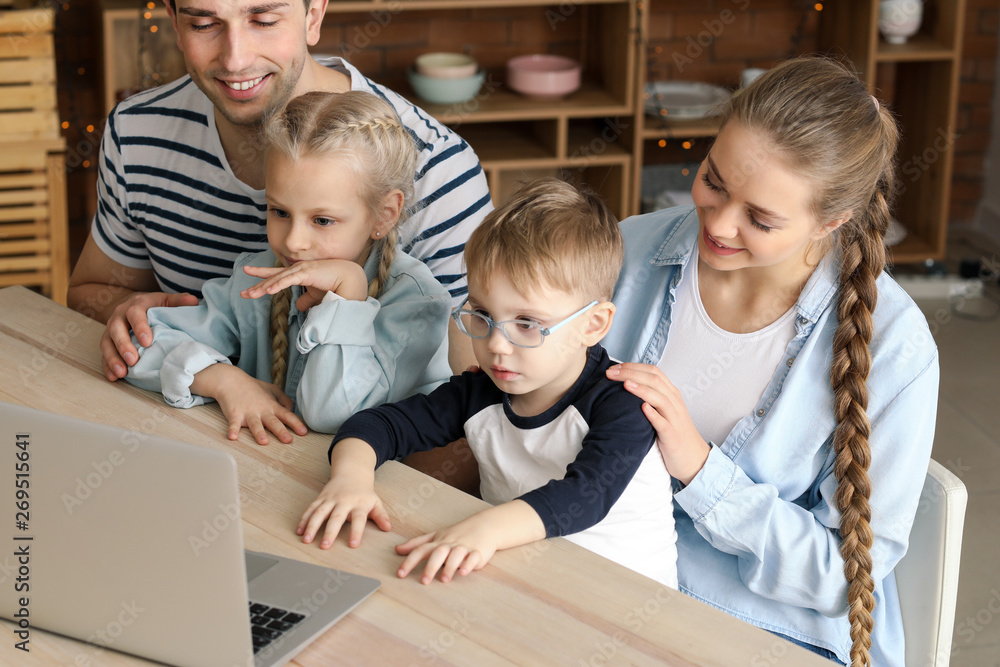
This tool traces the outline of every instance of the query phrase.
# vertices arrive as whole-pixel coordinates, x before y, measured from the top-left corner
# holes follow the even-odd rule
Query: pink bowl
[[[581,79],[581,64],[575,60],[560,56],[540,54],[514,57],[507,62],[507,85],[512,89],[526,96],[538,99],[558,99],[573,92],[579,88]]]

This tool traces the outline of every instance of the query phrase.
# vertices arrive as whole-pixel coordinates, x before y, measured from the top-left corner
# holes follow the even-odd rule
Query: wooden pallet
[[[60,303],[65,304],[69,272],[64,143],[60,133],[56,96],[56,76],[53,39],[54,11],[50,9],[0,9],[0,144],[0,287],[18,284],[36,287]]]
[[[62,141],[0,144],[0,287],[15,285],[38,286],[44,294],[65,305],[69,274],[69,260],[66,203],[65,166]]]
[[[29,10],[0,10],[0,82],[3,92],[0,96],[0,142],[19,142],[58,139],[60,132],[57,108],[55,54],[53,35],[54,13],[52,9],[33,9]]]

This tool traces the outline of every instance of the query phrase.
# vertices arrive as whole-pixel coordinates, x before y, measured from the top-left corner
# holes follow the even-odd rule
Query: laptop
[[[283,664],[378,588],[377,580],[269,554],[244,551],[236,463],[229,453],[0,402],[0,440],[8,468],[0,474],[0,492],[12,535],[0,559],[3,571],[17,573],[0,594],[0,617],[14,621],[14,642],[29,641],[34,627],[93,643],[95,654],[110,649],[169,664],[196,667],[262,667]]]

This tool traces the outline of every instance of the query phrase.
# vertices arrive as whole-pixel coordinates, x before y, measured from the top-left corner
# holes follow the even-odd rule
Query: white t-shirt
[[[698,287],[698,254],[696,248],[677,288],[677,297],[672,309],[672,321],[667,341],[658,366],[679,390],[695,426],[706,441],[720,445],[739,421],[755,408],[795,334],[793,306],[772,323],[757,331],[749,333],[733,333],[722,329],[713,322],[705,310]]]

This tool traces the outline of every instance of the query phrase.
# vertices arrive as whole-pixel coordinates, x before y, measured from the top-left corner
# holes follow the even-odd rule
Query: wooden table
[[[642,665],[830,665],[827,661],[559,538],[498,553],[485,569],[448,584],[421,585],[414,574],[402,581],[394,574],[401,560],[392,547],[413,536],[454,522],[484,507],[483,502],[398,463],[388,462],[377,472],[377,488],[393,521],[393,533],[383,533],[370,524],[359,549],[349,549],[344,542],[345,532],[329,552],[301,543],[293,530],[301,513],[328,478],[327,435],[311,434],[290,444],[256,445],[245,430],[237,443],[226,440],[223,416],[214,404],[187,410],[170,409],[160,397],[122,382],[110,383],[102,375],[98,343],[104,327],[20,286],[0,290],[0,399],[139,431],[154,429],[158,435],[231,452],[238,462],[245,546],[378,578],[382,588],[296,657],[295,665],[555,665],[591,666],[617,664]],[[11,623],[3,622],[0,643],[0,665],[137,665],[145,661],[33,629],[30,654],[15,649]],[[0,587],[13,585],[0,569]]]

